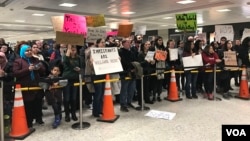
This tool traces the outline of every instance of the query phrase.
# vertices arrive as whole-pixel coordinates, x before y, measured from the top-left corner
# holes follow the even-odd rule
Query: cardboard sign
[[[119,24],[118,32],[117,36],[124,37],[129,37],[131,33],[133,28],[133,24]]]
[[[99,15],[95,16],[86,16],[87,26],[90,27],[94,27],[105,26],[105,22],[104,15]]]
[[[53,16],[52,18],[51,16],[51,21],[55,32],[58,31],[63,31],[63,29],[64,17],[62,16]]]
[[[165,61],[167,58],[167,52],[165,51],[160,50],[156,50],[155,55],[155,59],[159,61]]]
[[[177,28],[178,30],[189,31],[196,31],[197,27],[197,18],[196,13],[188,13],[184,14],[176,14],[176,22]]]
[[[90,47],[91,53],[91,57],[93,58],[93,62],[94,70],[96,75],[112,73],[117,72],[123,71],[123,69],[119,58],[118,51],[117,47],[102,48],[98,48],[92,47],[91,49]]]
[[[87,42],[95,43],[97,39],[101,38],[104,39],[106,38],[106,29],[100,28],[88,28],[88,31],[86,41]]]
[[[198,66],[196,67],[201,66],[203,66],[203,62],[201,54],[197,55],[196,54],[193,58],[192,56],[184,57],[182,58],[183,62],[184,70],[191,70],[196,68],[186,68],[184,67],[189,67]]]
[[[172,49],[169,49],[170,61],[173,61],[178,59],[178,49],[176,48]]]
[[[228,69],[232,70],[235,69],[239,69],[236,67],[226,67],[227,65],[230,66],[237,66],[236,52],[234,51],[224,51],[224,58],[225,68]]]
[[[86,35],[87,32],[86,21],[85,17],[77,15],[69,14],[65,14],[64,17],[63,33],[64,32],[68,32],[78,34]]]
[[[142,26],[137,26],[135,30],[135,35],[146,35],[146,25]]]
[[[62,32],[57,31],[56,34],[56,43],[66,44],[77,45],[83,46],[84,44],[84,36],[81,34],[77,34]]]

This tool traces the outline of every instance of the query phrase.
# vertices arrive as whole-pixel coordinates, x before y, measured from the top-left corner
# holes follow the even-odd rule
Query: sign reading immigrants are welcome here
[[[176,14],[176,22],[177,28],[178,30],[187,31],[196,31],[197,27],[197,18],[196,13],[188,13],[184,14]]]

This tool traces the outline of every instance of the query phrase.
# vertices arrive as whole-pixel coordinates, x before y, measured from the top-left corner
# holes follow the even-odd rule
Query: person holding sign
[[[152,56],[151,60],[150,58],[147,59],[146,57],[149,49],[151,45],[149,41],[146,41],[146,42],[142,44],[142,49],[139,54],[138,56],[138,60],[143,68],[143,76],[144,74],[143,83],[143,89],[144,99],[145,103],[151,104],[155,103],[151,100],[150,99],[150,89],[149,89],[152,84],[151,78],[150,74],[153,73],[155,61]],[[142,106],[141,101],[141,95],[139,92],[138,97],[138,103],[141,107]],[[136,82],[140,82],[141,83],[142,82],[138,81]],[[140,85],[142,84],[138,84]]]
[[[100,117],[101,113],[102,115],[103,99],[105,87],[105,83],[94,83],[94,92],[95,90],[93,97],[93,106],[92,115],[95,117]],[[105,47],[105,43],[104,39],[98,38],[100,39],[97,39],[96,43],[96,47],[99,48],[103,48]],[[94,75],[93,77],[93,81],[97,80],[101,80],[105,79],[105,75]],[[92,74],[95,74],[93,66],[93,62],[96,61],[91,57],[91,53],[90,55],[90,66],[86,66],[89,67],[93,68],[92,71],[93,71]],[[88,52],[90,53],[92,52]]]
[[[196,85],[197,77],[197,73],[191,73],[191,71],[189,70],[187,70],[183,73],[185,73],[186,81],[185,90],[186,98],[190,99],[194,98],[196,99],[199,97],[196,94]],[[187,41],[185,44],[183,53],[183,57],[193,56],[191,57],[193,57],[198,54],[198,53],[199,52],[195,51],[194,46],[194,42],[190,41]],[[190,92],[191,89],[191,94]]]
[[[155,39],[155,47],[151,50],[155,51],[155,55],[154,58],[156,61],[155,67],[156,69],[157,76],[153,76],[152,78],[154,79],[152,81],[154,85],[153,88],[153,101],[155,101],[156,93],[159,95],[157,95],[157,99],[160,103],[162,99],[160,96],[162,92],[163,83],[164,77],[164,72],[166,68],[167,51],[166,50],[165,46],[163,44],[163,38],[159,36]]]
[[[214,51],[212,46],[211,45],[207,45],[204,49],[202,53],[202,57],[204,65],[205,65],[204,69],[207,70],[213,70],[214,66],[214,64],[219,63],[221,62],[221,58],[220,60],[216,52]],[[204,76],[203,74],[204,85],[206,94],[208,98],[208,100],[213,100],[214,98],[213,94],[212,91],[213,93],[214,81],[214,76],[213,72],[207,72]]]
[[[67,51],[65,55],[64,57],[63,55],[63,72],[62,77],[68,79],[68,83],[63,89],[63,102],[65,113],[65,120],[66,122],[70,122],[70,114],[71,112],[71,116],[74,121],[77,121],[78,119],[76,115],[76,110],[77,106],[76,103],[78,87],[75,87],[73,83],[78,82],[79,78],[79,73],[81,73],[82,64],[80,58],[77,53],[77,49],[76,46],[70,45],[71,44],[67,45]]]

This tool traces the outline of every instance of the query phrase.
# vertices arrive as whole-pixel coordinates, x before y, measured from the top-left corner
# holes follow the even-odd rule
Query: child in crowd
[[[51,74],[48,76],[51,80],[52,78],[52,83],[49,84],[51,84],[48,91],[47,89],[46,92],[46,97],[49,105],[51,105],[53,109],[55,117],[55,119],[52,125],[52,126],[54,129],[58,127],[60,124],[62,116],[61,113],[62,97],[62,89],[60,88],[56,88],[54,87],[59,86],[59,84],[57,80],[54,81],[53,79],[58,78],[60,74],[60,70],[59,66],[53,66],[51,69]]]

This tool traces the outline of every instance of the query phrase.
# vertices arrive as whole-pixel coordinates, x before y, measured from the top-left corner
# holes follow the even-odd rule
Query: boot
[[[69,102],[64,102],[64,106],[65,116],[65,120],[66,122],[70,122],[70,117],[69,113],[70,115],[69,108]]]
[[[71,104],[71,115],[73,120],[75,121],[79,120],[78,119],[76,115],[76,101],[72,101]]]

